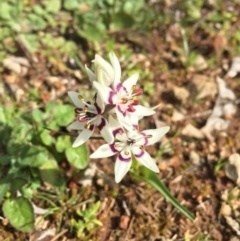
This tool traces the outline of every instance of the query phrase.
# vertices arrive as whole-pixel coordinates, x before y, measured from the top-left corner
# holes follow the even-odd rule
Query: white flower
[[[95,67],[95,73],[90,70],[87,66],[85,66],[86,68],[89,79],[91,82],[96,81],[101,84],[107,86],[111,85],[115,80],[117,78],[121,76],[121,70],[117,64],[118,61],[116,57],[115,59],[115,55],[111,54],[109,55],[111,64],[109,63],[100,56],[96,54],[95,57],[95,59],[93,60]]]
[[[120,82],[121,74],[121,68],[119,62],[117,58],[113,53],[110,56],[111,61],[114,71],[114,79],[112,83],[112,88],[100,83],[99,81],[93,81],[93,85],[96,89],[103,100],[106,104],[115,105],[116,107],[115,109],[118,120],[129,130],[133,129],[132,128],[132,124],[129,115],[141,116],[148,116],[154,114],[155,112],[154,110],[143,106],[139,104],[138,96],[142,95],[143,91],[142,89],[136,89],[136,85],[138,78],[138,74],[134,74],[122,83]]]
[[[102,116],[105,107],[104,104],[101,99],[98,95],[95,95],[94,100],[94,104],[92,104],[88,101],[85,101],[83,97],[76,92],[72,91],[68,91],[68,94],[71,99],[77,108],[75,108],[75,112],[78,116],[76,121],[69,125],[70,130],[71,129],[82,130],[82,131],[77,138],[73,144],[73,148],[81,145],[87,141],[89,139],[93,132],[95,128],[95,126],[97,126],[101,134],[106,141],[108,143],[112,143],[114,140],[114,138],[107,120]]]
[[[145,146],[147,146],[155,143],[165,134],[169,131],[170,127],[168,126],[156,129],[152,129],[143,131],[139,133],[134,129],[131,131],[125,132],[123,128],[118,124],[120,123],[112,118],[109,121],[113,131],[113,134],[117,139],[114,143],[110,144],[105,144],[99,147],[94,153],[90,155],[90,158],[102,158],[112,156],[119,153],[115,164],[115,180],[117,183],[121,181],[130,168],[132,161],[132,155],[143,165],[153,171],[158,173],[159,171],[158,167],[152,159],[150,155],[145,151]]]

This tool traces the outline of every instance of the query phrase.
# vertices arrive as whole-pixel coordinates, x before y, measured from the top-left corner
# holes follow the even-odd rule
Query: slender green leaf
[[[159,178],[157,174],[148,169],[143,166],[140,168],[143,169],[144,175],[145,176],[138,177],[144,180],[149,184],[152,186],[164,196],[168,202],[169,202],[176,208],[185,216],[192,221],[194,221],[195,218],[192,213],[191,213],[174,198],[171,194],[168,189],[162,182]]]

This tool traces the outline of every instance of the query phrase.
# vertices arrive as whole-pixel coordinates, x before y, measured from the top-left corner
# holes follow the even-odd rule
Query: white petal
[[[127,141],[127,136],[125,132],[121,133],[117,133],[116,135],[116,139],[121,142],[124,143],[128,142]]]
[[[135,130],[136,128],[137,132],[139,129],[138,125],[139,117],[140,116],[130,115],[129,114],[129,118],[131,123]]]
[[[101,94],[100,96],[97,92],[96,94],[96,98],[95,102],[96,100],[95,106],[98,113],[99,114],[103,113],[105,108],[105,105],[103,100],[101,96]]]
[[[110,115],[109,114],[109,120],[108,118],[109,122],[109,123],[112,129],[117,129],[122,128],[122,124],[121,126],[120,122]]]
[[[82,122],[76,121],[72,123],[67,127],[74,130],[80,130],[84,129],[84,127],[86,124],[86,122]]]
[[[97,120],[96,124],[101,134],[107,143],[109,143],[109,144],[113,143],[114,139],[114,137],[112,133],[112,130],[108,122],[105,118],[101,117]]]
[[[116,109],[116,113],[118,120],[124,127],[125,128],[129,131],[131,131],[135,128],[134,127],[132,124],[130,119],[128,115],[124,116],[118,109],[117,107]]]
[[[142,150],[138,147],[134,147],[133,146],[132,151],[136,159],[143,165],[154,172],[159,173],[159,169],[158,167],[151,157],[146,151]]]
[[[136,74],[135,74],[131,76],[122,83],[122,84],[126,89],[126,90],[130,92],[132,90],[132,86],[136,85],[137,81],[138,81],[139,75],[137,72]]]
[[[139,116],[149,116],[155,114],[155,111],[153,109],[145,107],[146,106],[139,105],[135,105],[137,106],[134,106],[135,111],[133,112],[128,112],[129,114]]]
[[[110,53],[109,55],[110,59],[110,61],[112,65],[114,72],[114,80],[113,84],[115,88],[120,81],[121,77],[121,67],[118,59],[114,53]]]
[[[80,108],[84,108],[85,104],[81,101],[80,101],[78,97],[80,94],[74,91],[68,91],[68,94],[75,106],[79,107]]]
[[[108,86],[112,83],[112,81],[109,77],[107,73],[100,67],[98,67],[97,70],[97,82],[103,85]]]
[[[114,170],[115,175],[115,179],[116,183],[119,183],[123,178],[129,170],[131,166],[132,160],[128,161],[125,161],[121,160],[121,158],[120,153],[116,160]]]
[[[152,136],[148,138],[148,144],[146,145],[151,145],[159,141],[161,138],[163,136],[168,132],[170,128],[169,126],[164,126],[166,127],[162,127],[157,129],[153,129],[145,130],[140,133],[142,133],[147,136]]]
[[[96,80],[96,76],[94,72],[93,72],[85,65],[86,70],[89,78],[90,82],[92,82]]]
[[[108,87],[98,83],[99,82],[94,81],[93,84],[93,85],[96,89],[104,102],[108,104],[115,104],[117,100],[117,97],[115,93],[112,89]]]
[[[111,145],[105,144],[101,146],[95,151],[95,152],[90,155],[90,158],[102,158],[109,157],[115,155],[118,151],[114,148],[114,144]]]
[[[105,141],[110,144],[114,142],[114,137],[110,128],[106,126],[100,131],[100,132]]]
[[[134,139],[135,140],[141,138],[142,140],[142,135],[137,132],[137,130],[133,129],[132,130],[127,132],[127,135],[128,139]]]
[[[99,55],[95,55],[95,59],[94,62],[96,70],[97,73],[100,70],[97,68],[101,68],[104,73],[105,71],[105,73],[108,77],[109,78],[105,81],[105,85],[108,86],[113,82],[114,78],[114,71],[112,66],[105,60],[100,56]]]
[[[72,147],[77,147],[81,145],[87,141],[89,139],[93,132],[94,128],[93,129],[93,130],[84,129],[79,135],[73,144]]]
[[[112,130],[113,135],[116,136],[116,134],[120,132],[124,133],[124,129],[118,120],[114,119],[110,114],[109,116],[109,124]]]

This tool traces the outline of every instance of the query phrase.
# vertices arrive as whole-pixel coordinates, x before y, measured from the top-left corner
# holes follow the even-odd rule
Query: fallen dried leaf
[[[195,138],[199,139],[203,139],[204,137],[204,135],[201,130],[198,129],[191,124],[188,124],[182,129],[181,134],[186,136]]]
[[[201,99],[206,97],[209,96],[215,97],[215,96],[217,93],[217,85],[213,78],[203,75],[197,74],[193,76],[190,87],[192,90],[191,86],[193,85],[195,88],[197,92],[198,93],[194,93],[197,95],[197,99]]]
[[[230,68],[226,75],[227,76],[233,78],[240,72],[240,57],[236,57],[234,58],[233,58],[231,67]]]
[[[129,220],[130,222],[130,217],[126,215],[122,215],[120,219],[120,222],[119,227],[124,230],[126,230],[128,228]]]
[[[212,112],[207,121],[205,126],[201,129],[203,134],[210,140],[213,141],[214,139],[214,135],[213,137],[214,132],[219,131],[226,130],[230,124],[229,120],[224,119],[224,117],[227,117],[227,119],[231,119],[231,118],[236,112],[236,107],[233,101],[236,99],[235,95],[232,90],[228,88],[224,80],[218,77],[217,76],[216,82],[217,80],[218,88],[218,96],[214,107]]]
[[[173,90],[175,97],[183,103],[186,103],[190,95],[190,94],[186,88],[182,87],[175,86],[174,85]]]
[[[19,57],[10,56],[3,60],[3,66],[8,69],[18,74],[23,76],[27,73],[28,69],[29,65],[30,66],[29,62],[26,58],[20,57]]]

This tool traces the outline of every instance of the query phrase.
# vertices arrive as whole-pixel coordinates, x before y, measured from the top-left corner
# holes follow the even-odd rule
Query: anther
[[[127,102],[127,98],[122,98],[122,104],[126,104]]]
[[[78,99],[82,101],[83,103],[84,99],[83,96],[79,95],[78,94]]]
[[[84,108],[84,112],[87,113],[88,111],[88,107],[86,105]]]
[[[152,138],[152,135],[147,135],[146,138]]]
[[[91,126],[91,124],[89,123],[85,125],[85,128],[89,130]]]
[[[118,149],[120,147],[117,143],[116,145],[115,143],[114,148]]]
[[[125,155],[129,155],[129,152],[127,151],[124,152]]]
[[[136,85],[134,85],[131,87],[131,88],[133,92],[136,88]]]
[[[139,146],[140,150],[144,150],[144,146],[140,146],[140,148]]]

